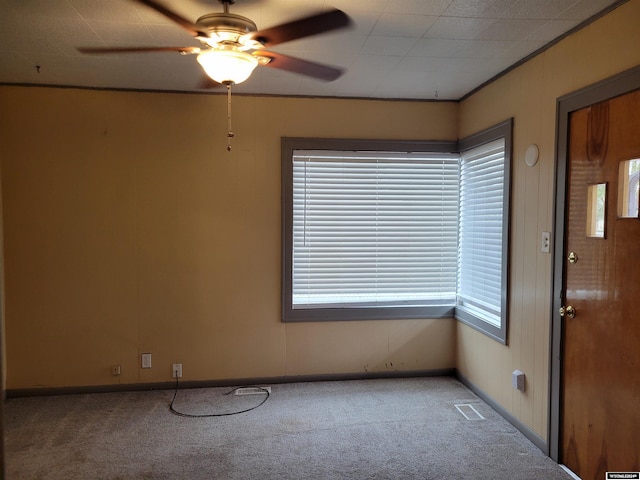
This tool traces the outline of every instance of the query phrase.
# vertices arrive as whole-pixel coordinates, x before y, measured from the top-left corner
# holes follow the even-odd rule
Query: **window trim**
[[[281,318],[283,323],[304,322],[368,320],[393,319],[415,319],[454,318],[503,344],[507,344],[508,324],[509,244],[510,230],[511,175],[513,119],[508,120],[458,141],[403,141],[285,137],[281,138],[281,182],[282,226],[282,299]],[[459,153],[503,137],[505,141],[505,152],[503,204],[503,233],[501,307],[501,326],[497,327],[472,314],[448,305],[423,307],[339,308],[293,309],[292,303],[293,195],[293,150],[395,151],[405,152]]]

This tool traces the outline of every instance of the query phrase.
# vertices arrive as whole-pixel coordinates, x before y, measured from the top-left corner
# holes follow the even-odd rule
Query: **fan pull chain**
[[[234,136],[234,133],[232,132],[231,119],[231,85],[227,83],[227,97],[228,103],[227,101],[228,111],[228,122],[227,145],[227,151],[231,151],[232,147],[231,146],[231,140]]]

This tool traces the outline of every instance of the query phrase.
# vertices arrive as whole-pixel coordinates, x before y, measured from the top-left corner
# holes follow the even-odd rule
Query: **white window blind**
[[[295,150],[293,156],[293,229],[292,308],[352,307],[390,305],[424,305],[455,304],[457,267],[458,193],[459,162],[456,154],[418,153],[319,151]]]
[[[502,316],[503,264],[503,224],[505,160],[505,139],[499,139],[469,150],[462,153],[460,179],[460,195],[458,301],[457,312],[464,311],[500,329]]]

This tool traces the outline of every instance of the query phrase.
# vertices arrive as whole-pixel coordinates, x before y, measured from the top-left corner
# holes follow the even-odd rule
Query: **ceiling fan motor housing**
[[[197,25],[203,27],[208,33],[216,34],[221,37],[225,37],[225,40],[233,41],[237,41],[240,36],[257,31],[257,26],[253,21],[246,17],[229,13],[210,13],[200,17],[196,22]]]

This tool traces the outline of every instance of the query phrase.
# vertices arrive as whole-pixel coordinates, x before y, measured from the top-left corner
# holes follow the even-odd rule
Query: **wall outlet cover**
[[[524,391],[525,389],[525,373],[519,370],[515,370],[512,374],[512,384],[513,388],[520,391]]]
[[[147,368],[151,368],[152,364],[151,355],[151,353],[143,353],[141,356],[141,366],[143,369]]]

